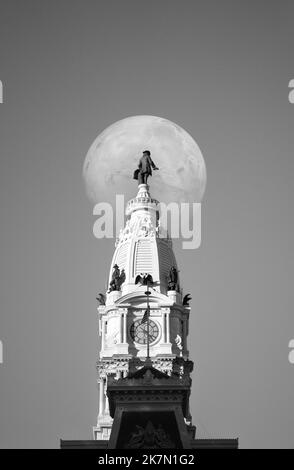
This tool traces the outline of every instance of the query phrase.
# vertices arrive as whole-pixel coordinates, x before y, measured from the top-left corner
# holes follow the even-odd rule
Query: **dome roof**
[[[127,219],[125,227],[121,231],[118,238],[110,269],[109,284],[112,278],[113,268],[116,265],[125,272],[125,280],[121,287],[122,295],[135,291],[138,286],[136,284],[136,279],[138,275],[147,273],[151,275],[154,283],[154,289],[163,294],[167,294],[169,272],[173,266],[177,269],[176,259],[173,252],[171,239],[163,235],[160,225],[159,218],[159,202],[151,198],[148,185],[141,184],[137,196],[128,202],[126,210]]]

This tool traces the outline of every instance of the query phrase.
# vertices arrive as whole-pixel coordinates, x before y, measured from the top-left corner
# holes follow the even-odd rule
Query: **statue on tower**
[[[96,297],[96,299],[98,303],[98,305],[105,305],[105,295],[101,293],[100,294],[99,292],[98,297]]]
[[[111,280],[109,287],[109,292],[116,291],[120,291],[121,286],[125,280],[125,272],[123,268],[120,272],[119,266],[116,263],[113,267],[112,279]]]
[[[145,150],[142,156],[139,161],[138,168],[139,169],[136,169],[132,178],[138,180],[138,184],[147,184],[148,177],[153,175],[152,174],[152,169],[155,170],[159,170],[159,169],[154,163],[151,157],[151,153],[149,150]]]
[[[178,286],[178,272],[175,266],[172,266],[169,272],[168,281],[168,290],[177,290]]]

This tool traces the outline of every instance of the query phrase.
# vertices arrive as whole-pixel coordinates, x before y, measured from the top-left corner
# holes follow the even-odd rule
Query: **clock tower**
[[[101,348],[97,362],[99,393],[99,409],[97,423],[93,430],[95,440],[109,440],[113,421],[110,415],[107,391],[109,382],[126,378],[131,373],[135,373],[142,368],[142,363],[149,355],[152,368],[170,377],[175,372],[180,376],[191,372],[193,364],[188,358],[187,338],[189,329],[189,320],[190,308],[188,304],[187,297],[183,299],[177,265],[172,246],[172,241],[164,231],[160,224],[159,202],[151,197],[148,184],[139,184],[137,196],[129,201],[126,208],[126,222],[117,239],[109,273],[109,288],[105,295],[100,296],[98,309],[99,330]],[[146,294],[146,283],[148,291],[148,300]],[[190,417],[188,412],[188,423]]]
[[[100,348],[97,363],[99,399],[97,422],[91,440],[61,440],[61,449],[169,449],[238,448],[238,439],[195,439],[196,429],[193,425],[189,407],[192,379],[193,362],[189,358],[187,339],[189,333],[190,295],[183,295],[179,272],[170,237],[163,226],[164,214],[158,201],[151,196],[147,182],[153,171],[158,169],[151,158],[150,151],[145,150],[132,177],[139,182],[137,195],[128,201],[125,209],[126,221],[117,238],[109,270],[107,290],[97,297],[99,344]],[[125,119],[111,126],[98,137],[89,150],[84,167],[84,173],[89,193],[96,201],[98,194],[108,193],[107,182],[118,187],[127,179],[126,158],[130,169],[132,162],[126,149],[134,148],[134,142],[149,141],[152,136],[159,161],[171,166],[177,174],[172,190],[167,187],[166,200],[174,199],[173,188],[178,192],[197,193],[196,199],[200,201],[204,191],[206,178],[205,164],[198,146],[188,134],[178,126],[164,119],[152,116],[138,116]],[[101,171],[114,165],[115,171],[111,178]],[[185,187],[189,180],[192,186]]]

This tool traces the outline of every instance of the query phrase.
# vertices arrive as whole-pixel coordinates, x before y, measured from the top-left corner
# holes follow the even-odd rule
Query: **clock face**
[[[147,344],[147,330],[148,326],[146,322],[142,324],[142,319],[138,319],[131,325],[130,332],[131,338],[137,343],[143,345]],[[159,334],[159,329],[155,322],[151,320],[149,320],[149,342],[150,344],[154,342],[157,338]]]

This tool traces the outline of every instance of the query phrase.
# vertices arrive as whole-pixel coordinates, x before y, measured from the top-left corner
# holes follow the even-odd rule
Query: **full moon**
[[[94,141],[89,150],[84,161],[83,172],[87,195],[93,203],[104,202],[114,203],[116,194],[123,194],[127,200],[132,198],[136,195],[138,182],[133,179],[134,170],[138,167],[138,163],[143,151],[148,149],[151,153],[151,157],[159,171],[155,170],[148,180],[151,196],[167,204],[171,202],[200,202],[204,194],[206,183],[206,169],[203,156],[196,142],[185,130],[176,124],[164,118],[153,116],[132,116],[116,122],[105,129]]]

